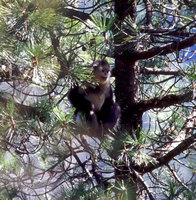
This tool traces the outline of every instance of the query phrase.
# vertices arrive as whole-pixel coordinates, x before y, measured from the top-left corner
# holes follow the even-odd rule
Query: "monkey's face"
[[[104,84],[108,83],[110,78],[111,74],[110,66],[108,65],[100,65],[95,67],[94,66],[93,74],[96,82],[100,84]]]

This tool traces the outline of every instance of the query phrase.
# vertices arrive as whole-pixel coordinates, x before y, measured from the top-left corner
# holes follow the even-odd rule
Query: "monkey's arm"
[[[68,98],[72,105],[72,106],[76,108],[76,113],[79,112],[83,113],[87,117],[89,117],[90,111],[93,110],[93,106],[90,101],[88,101],[85,97],[84,91],[81,91],[81,90],[78,86],[74,86],[74,87],[70,89],[68,94]]]

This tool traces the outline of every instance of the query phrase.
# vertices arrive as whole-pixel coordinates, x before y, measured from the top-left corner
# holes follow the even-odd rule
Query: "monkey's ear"
[[[96,61],[93,62],[91,66],[94,68],[98,67],[99,63],[97,59]]]
[[[92,66],[94,68],[98,67],[97,66],[97,64],[93,63]]]

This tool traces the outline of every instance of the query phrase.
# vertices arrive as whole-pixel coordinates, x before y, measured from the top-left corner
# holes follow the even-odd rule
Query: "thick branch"
[[[76,19],[80,21],[85,21],[92,18],[90,16],[88,13],[81,12],[73,9],[65,8],[61,8],[59,11],[66,17],[73,19]]]
[[[136,105],[139,110],[139,111],[144,112],[151,109],[158,108],[163,108],[171,106],[176,104],[180,104],[185,102],[189,102],[193,100],[193,91],[189,91],[183,94],[178,95],[172,94],[164,96],[152,98],[153,99],[145,100],[140,102]]]
[[[180,51],[181,50],[192,46],[196,44],[196,34],[194,34],[188,38],[180,40],[177,40],[169,44],[168,44],[161,46],[154,47],[148,50],[140,52],[136,51],[125,51],[122,55],[121,53],[121,57],[125,57],[123,58],[125,59],[133,61],[133,59],[135,60],[139,60],[148,59],[158,55],[162,55],[163,56],[176,51]]]
[[[184,151],[188,149],[191,145],[195,143],[196,139],[196,134],[193,134],[193,135],[183,141],[176,147],[169,152],[165,155],[160,158],[157,159],[157,163],[152,163],[152,162],[147,165],[146,167],[138,168],[137,171],[144,173],[151,172],[151,171],[160,167],[168,163],[176,156],[180,154]]]
[[[165,45],[161,47],[155,47],[149,50],[145,51],[142,52],[138,55],[140,59],[149,59],[147,58],[153,57],[157,55],[164,55],[175,52],[176,51],[180,51],[182,49],[190,47],[196,44],[196,34],[194,34],[194,35],[188,38],[181,40],[181,41],[179,40],[167,45]]]
[[[143,74],[156,75],[166,75],[179,76],[183,74],[184,72],[179,71],[175,70],[167,70],[155,68],[147,68],[143,67],[141,70],[142,75]]]
[[[176,138],[169,144],[167,146],[165,149],[166,154],[162,156],[160,153],[160,156],[162,157],[157,158],[156,162],[155,163],[151,162],[148,163],[146,167],[142,167],[138,166],[135,167],[138,172],[144,172],[142,173],[150,172],[153,170],[158,168],[168,163],[176,156],[180,154],[184,151],[188,149],[196,140],[196,133],[193,134],[194,131],[196,126],[196,111],[192,110],[194,111],[188,116],[184,125]]]
[[[157,30],[152,28],[150,29],[142,28],[139,30],[143,33],[153,34],[153,36],[160,36],[167,35],[181,38],[190,37],[192,34],[190,32],[182,31],[181,29],[173,30],[165,29],[161,29]],[[130,34],[130,32],[127,33]]]

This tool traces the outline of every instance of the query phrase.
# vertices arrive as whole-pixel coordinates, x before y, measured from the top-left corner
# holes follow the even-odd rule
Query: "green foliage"
[[[4,89],[14,97],[10,102],[5,99],[5,93],[1,93],[0,130],[0,191],[0,199],[23,199],[27,198],[50,199],[98,200],[111,199],[127,200],[130,192],[131,173],[120,174],[125,178],[115,176],[116,170],[120,165],[130,170],[136,165],[141,168],[157,162],[153,155],[162,156],[167,150],[167,146],[179,134],[187,120],[187,116],[192,112],[194,104],[183,105],[179,104],[165,108],[148,110],[148,118],[144,129],[126,130],[119,129],[109,134],[101,141],[92,137],[92,130],[88,130],[87,124],[77,124],[73,121],[74,109],[70,109],[67,96],[70,86],[77,83],[84,87],[87,82],[92,83],[92,69],[90,65],[95,59],[104,58],[111,63],[118,61],[126,50],[147,53],[149,48],[159,49],[160,46],[177,42],[185,34],[194,34],[195,2],[191,1],[186,6],[186,1],[168,0],[159,1],[151,0],[149,6],[152,6],[152,29],[148,27],[147,22],[145,1],[137,1],[136,16],[136,23],[129,15],[119,22],[114,12],[114,2],[109,0],[93,1],[85,1],[87,9],[79,7],[78,1],[48,0],[0,0],[0,67],[5,64],[9,67],[10,73],[9,81],[0,78],[0,88]],[[175,52],[166,56],[159,55],[138,64],[142,73],[142,67],[158,70],[180,70],[185,72],[173,76],[140,74],[140,93],[143,100],[173,94],[181,94],[183,90],[192,89],[192,84],[195,80],[195,61],[186,65],[181,64],[183,55],[191,56],[191,50],[183,52]],[[146,182],[150,184],[149,190],[154,195],[160,192],[165,195],[165,199],[195,199],[195,185],[191,181],[182,183],[164,166],[147,174],[142,187],[139,183],[142,194]],[[181,163],[195,169],[194,156],[190,155],[194,153],[192,149],[180,154],[177,169]],[[108,184],[106,189],[97,183],[95,170],[93,165],[97,165],[98,172]],[[121,70],[127,70],[130,59],[125,54],[126,64]],[[85,15],[89,12],[89,20],[85,20]],[[89,137],[82,137],[86,132]],[[27,196],[22,197],[23,191]],[[188,163],[184,162],[188,157]],[[127,7],[129,13],[133,14]],[[72,8],[74,15],[70,12]],[[176,170],[177,175],[180,173]],[[172,36],[176,34],[180,36]]]
[[[7,105],[7,111],[9,112],[9,116],[12,117],[14,116],[15,109],[14,100],[10,101],[9,101]]]
[[[177,199],[182,192],[183,190],[184,189],[180,186],[179,188],[179,184],[175,181],[173,180],[169,180],[168,182],[169,186],[168,191],[168,195],[166,194],[164,194],[166,198],[167,197],[169,199]]]
[[[20,159],[15,155],[8,152],[3,155],[1,155],[0,160],[1,158],[0,165],[1,171],[5,171],[7,173],[12,173],[19,174],[21,170],[22,165],[21,160],[22,159]]]
[[[31,3],[35,5],[38,9],[44,9],[51,8],[55,10],[56,10],[60,9],[62,5],[61,4],[62,1],[58,0],[44,0],[46,1],[38,0],[32,0]]]
[[[88,83],[92,82],[92,77],[93,79],[92,72],[92,67],[80,66],[73,66],[70,70],[69,76],[70,75],[72,79],[72,80],[76,81],[78,83]]]
[[[47,130],[48,129],[52,128],[53,131],[53,128],[57,129],[61,127],[64,127],[65,123],[67,126],[71,121],[72,123],[72,119],[74,112],[74,108],[71,112],[67,112],[61,108],[57,105],[56,106],[55,102],[52,103],[47,100],[44,100],[39,103],[41,104],[38,104],[39,109],[38,116],[37,115],[38,120],[41,120],[45,123],[43,124]],[[50,130],[49,132],[51,132]]]
[[[24,50],[27,55],[27,56],[32,57],[30,58],[36,57],[38,60],[42,58],[42,59],[46,57],[52,53],[52,47],[49,46],[48,48],[47,44],[42,41],[41,43],[27,43],[24,49]]]
[[[133,200],[136,198],[135,195],[135,187],[134,185],[130,185],[130,184],[132,181],[133,180],[129,180],[127,177],[127,180],[123,181],[125,180],[119,181],[121,180],[115,181],[117,182],[113,189],[115,192],[115,199],[122,200],[128,199]]]
[[[195,199],[196,195],[195,194],[195,183],[193,183],[191,189],[189,190],[182,185],[178,182],[174,181],[176,180],[169,179],[168,182],[167,181],[169,187],[168,187],[167,191],[163,192],[164,197],[171,200],[176,200],[180,199],[187,200],[191,200]]]
[[[13,129],[14,129],[17,122],[20,121],[20,117],[18,116],[17,109],[16,109],[14,100],[13,99],[9,101],[8,101],[6,105],[4,104],[0,104],[2,109],[0,115],[0,138],[10,138],[8,137],[13,134]],[[15,118],[16,116],[18,120],[16,121],[15,122]],[[1,139],[0,140],[1,142]]]
[[[97,188],[99,189],[94,188],[90,188],[89,189],[88,184],[84,184],[83,182],[80,182],[76,184],[71,185],[73,186],[69,188],[68,187],[64,187],[62,186],[61,188],[56,194],[60,199],[65,200],[85,200],[89,199],[94,200],[109,200],[113,199],[113,195],[111,191],[112,188],[113,190],[113,187],[111,187],[106,193],[103,188]]]
[[[92,14],[91,17],[92,20],[87,20],[88,28],[90,35],[89,46],[91,51],[99,52],[104,55],[106,51],[107,52],[108,56],[113,51],[111,46],[110,43],[113,42],[113,35],[111,31],[113,28],[116,17],[115,15],[111,17],[111,14],[108,18],[108,14],[106,13],[94,13],[96,14]]]
[[[15,200],[17,197],[18,190],[16,188],[12,187],[8,187],[7,189],[2,191],[1,193],[0,191],[0,198],[3,200]],[[1,186],[0,188],[1,190]]]
[[[183,194],[183,198],[187,200],[194,200],[196,197],[196,184],[194,181],[191,185],[191,186],[190,190],[184,190]]]
[[[187,73],[185,75],[189,80],[194,81],[196,80],[196,64],[193,60],[193,62],[189,64],[186,71]]]
[[[103,145],[109,155],[110,155],[111,159],[113,159],[118,163],[124,162],[125,159],[128,163],[134,163],[141,166],[146,166],[149,162],[156,162],[156,160],[150,156],[149,157],[148,152],[146,148],[148,145],[150,140],[149,139],[149,135],[144,135],[142,130],[138,138],[134,137],[127,133],[121,133],[117,138],[109,136],[108,135],[104,141]]]
[[[51,8],[44,8],[46,9],[41,9],[33,13],[32,14],[29,19],[30,19],[30,24],[34,26],[35,28],[39,28],[40,27],[45,29],[50,30],[58,23],[59,19],[58,15],[57,15],[55,10]]]
[[[104,33],[111,30],[111,29],[114,24],[116,17],[117,16],[112,17],[107,15],[109,14],[106,13],[98,13],[91,15],[91,17],[92,21],[89,20],[88,23],[91,27],[95,34],[96,33]]]

